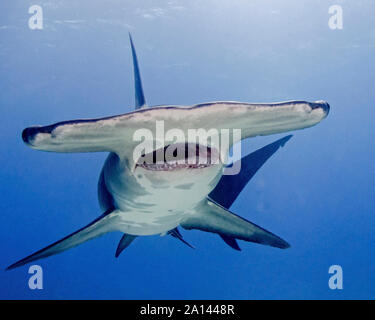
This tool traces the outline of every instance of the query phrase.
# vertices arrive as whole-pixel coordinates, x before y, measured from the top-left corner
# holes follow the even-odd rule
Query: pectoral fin
[[[227,209],[229,209],[244,188],[255,174],[263,165],[279,148],[284,146],[287,141],[293,136],[289,135],[285,137],[265,146],[246,156],[239,160],[241,163],[241,171],[236,175],[223,175],[214,190],[209,195],[210,199]],[[223,240],[232,248],[239,251],[241,250],[235,238],[224,235],[220,235]]]
[[[80,244],[114,230],[113,226],[116,215],[112,214],[112,209],[106,212],[88,225],[71,234],[56,242],[48,246],[9,266],[7,270],[13,269],[34,261],[54,255],[79,245]]]
[[[242,240],[271,246],[284,249],[290,246],[287,242],[270,232],[232,213],[215,203],[209,200],[207,200],[198,208],[196,214],[188,217],[181,224],[182,227],[189,230],[192,229],[215,233],[229,237]]]

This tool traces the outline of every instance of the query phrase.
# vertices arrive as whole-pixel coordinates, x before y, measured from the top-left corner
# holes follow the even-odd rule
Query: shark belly
[[[132,170],[116,155],[111,152],[104,165],[99,183],[99,199],[102,209],[107,209],[110,204],[117,210],[116,230],[133,235],[146,235],[163,234],[178,226],[186,216],[194,213],[196,208],[214,188],[221,177],[222,165],[215,166],[208,169],[182,170],[175,172],[154,172],[139,168]]]

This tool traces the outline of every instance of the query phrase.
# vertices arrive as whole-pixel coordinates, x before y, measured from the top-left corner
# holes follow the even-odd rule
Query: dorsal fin
[[[133,62],[134,75],[135,91],[135,109],[138,109],[145,105],[146,103],[144,96],[142,85],[139,68],[138,61],[134,45],[131,34],[129,32],[129,36],[131,47]]]

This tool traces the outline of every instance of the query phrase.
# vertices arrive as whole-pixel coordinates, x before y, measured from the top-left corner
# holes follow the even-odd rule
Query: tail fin
[[[37,260],[51,256],[59,253],[79,245],[80,244],[104,234],[108,232],[113,231],[113,220],[115,217],[111,212],[113,210],[108,210],[102,215],[96,219],[88,225],[69,235],[58,241],[44,248],[9,266],[6,270],[10,270],[21,266],[31,262]]]
[[[138,109],[145,105],[146,103],[144,96],[142,85],[139,68],[138,61],[133,41],[130,33],[129,32],[129,36],[131,47],[133,62],[134,73],[135,93],[135,109]]]
[[[279,237],[268,231],[232,213],[215,203],[209,200],[206,201],[198,210],[194,216],[189,216],[186,220],[181,223],[181,226],[186,229],[197,229],[203,231],[215,233],[229,237],[271,246],[283,249],[290,247],[288,243]]]
[[[209,195],[210,198],[228,210],[247,184],[255,174],[263,165],[279,148],[284,146],[287,141],[292,137],[292,135],[288,135],[244,157],[237,161],[241,161],[241,171],[236,175],[223,175],[221,179],[213,191]],[[224,242],[234,249],[239,251],[241,250],[235,238],[230,237],[228,236],[220,235]]]
[[[228,210],[246,185],[256,173],[270,157],[292,137],[292,135],[288,135],[246,156],[241,159],[241,169],[237,175],[223,175],[216,187],[209,195],[210,198]]]

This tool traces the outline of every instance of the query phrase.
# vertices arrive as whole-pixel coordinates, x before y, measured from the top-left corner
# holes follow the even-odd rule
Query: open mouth
[[[136,164],[136,168],[139,167],[153,171],[174,171],[184,169],[201,169],[210,167],[220,162],[219,153],[215,148],[192,143],[179,143],[177,144],[168,145],[163,148],[156,149],[152,152],[144,154],[140,157]]]

